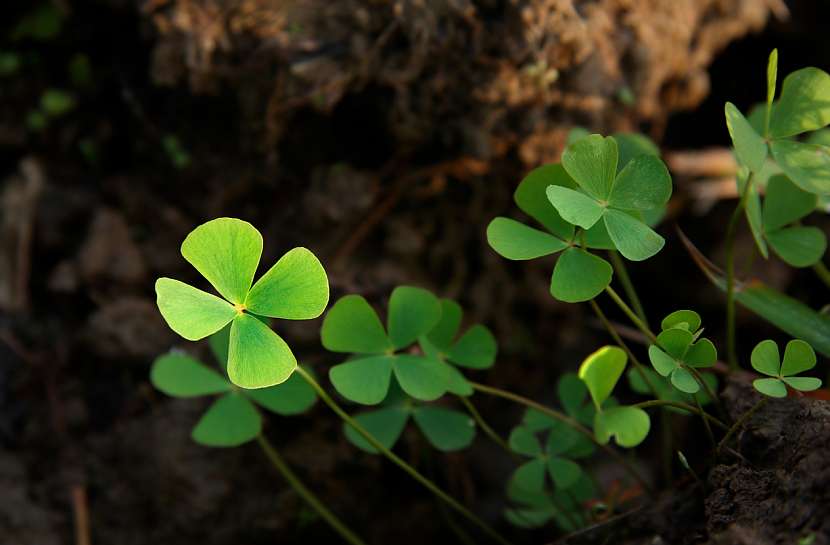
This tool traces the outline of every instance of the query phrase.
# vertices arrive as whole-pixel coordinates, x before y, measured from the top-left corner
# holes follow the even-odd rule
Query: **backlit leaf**
[[[186,339],[193,341],[199,340],[216,332],[229,323],[237,313],[233,307],[226,301],[182,282],[168,278],[160,278],[154,283],[157,296],[157,305],[163,317],[172,330]]]
[[[796,71],[790,74],[784,79],[780,98],[774,109],[770,125],[770,133],[775,138],[787,137],[822,128],[830,123],[830,75],[818,68],[808,67]]]
[[[830,148],[825,146],[802,143],[788,140],[775,140],[770,145],[773,156],[783,172],[797,185],[806,191],[819,195],[825,195],[830,194]]]
[[[599,442],[605,444],[614,436],[618,446],[629,448],[636,446],[646,438],[650,429],[650,419],[647,413],[639,408],[627,406],[622,406],[598,412],[595,417],[594,428],[596,437]]]
[[[286,381],[296,369],[297,363],[292,351],[281,337],[255,317],[248,314],[240,314],[235,317],[231,325],[228,361],[228,374],[231,382],[243,388],[262,388],[279,384]]]
[[[604,401],[609,397],[625,368],[627,360],[627,354],[619,347],[606,346],[589,355],[582,363],[579,370],[579,377],[586,385],[596,407],[600,408]]]
[[[256,314],[276,318],[299,320],[316,318],[324,311],[329,299],[329,285],[325,270],[315,255],[306,248],[299,247],[291,250],[282,256],[273,267],[264,274],[252,287],[245,300],[246,308]]]
[[[764,140],[754,129],[738,109],[728,101],[725,106],[726,123],[732,140],[736,155],[740,163],[748,167],[751,171],[756,172],[762,167],[767,156],[768,149]]]
[[[221,295],[234,304],[243,303],[250,287],[262,252],[263,242],[259,231],[249,223],[235,218],[218,218],[200,225],[187,236],[181,246],[181,252],[184,258],[196,268],[217,290]]]

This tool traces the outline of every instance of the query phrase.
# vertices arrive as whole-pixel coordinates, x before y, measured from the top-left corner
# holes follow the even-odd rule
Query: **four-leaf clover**
[[[765,395],[772,397],[782,398],[787,396],[787,386],[800,391],[812,391],[818,389],[821,385],[821,380],[817,378],[795,376],[814,367],[816,363],[816,356],[812,347],[807,343],[801,340],[792,340],[787,344],[782,363],[777,344],[771,340],[766,340],[759,343],[753,350],[751,354],[751,364],[756,371],[773,378],[763,378],[754,380],[753,385],[756,390]]]
[[[339,393],[349,400],[366,405],[376,405],[387,397],[393,372],[404,392],[417,399],[428,401],[435,400],[448,391],[451,377],[451,367],[444,362],[430,356],[396,352],[409,347],[422,336],[431,331],[441,318],[441,304],[435,296],[426,290],[408,286],[401,286],[394,289],[390,298],[387,319],[388,335],[374,310],[362,296],[348,295],[338,300],[325,317],[321,332],[322,345],[329,351],[354,354],[354,358],[331,368],[329,378]]]
[[[236,388],[221,374],[182,352],[171,352],[156,359],[151,369],[150,380],[157,389],[173,397],[188,398],[222,394],[203,415],[191,432],[192,438],[199,444],[215,447],[231,447],[240,445],[257,437],[262,429],[262,419],[254,404],[283,416],[288,416],[303,413],[313,405],[316,399],[315,391],[298,375],[293,375],[285,382],[268,388],[245,390]],[[210,337],[210,344],[217,361],[227,362],[229,337],[229,326]]]
[[[645,223],[641,213],[659,208],[667,203],[672,193],[672,181],[667,169],[659,158],[648,154],[635,157],[618,173],[618,147],[613,137],[604,137],[595,134],[581,139],[568,146],[562,156],[562,166],[578,185],[578,189],[555,185],[546,188],[548,198],[563,219],[584,229],[591,229],[601,218],[614,247],[626,258],[635,261],[645,260],[660,251],[666,241]]]
[[[684,393],[695,394],[700,390],[700,385],[688,368],[703,368],[713,366],[717,360],[717,352],[713,343],[705,338],[699,340],[701,320],[696,312],[689,310],[681,310],[668,315],[661,324],[662,331],[657,337],[657,344],[650,345],[648,350],[649,358],[655,370],[663,377],[669,377],[673,386]]]
[[[215,333],[230,323],[228,374],[231,381],[242,388],[262,388],[282,383],[290,377],[297,365],[295,357],[285,341],[255,316],[296,320],[311,319],[320,315],[328,304],[329,288],[326,273],[317,258],[308,250],[301,247],[290,250],[251,287],[263,248],[262,236],[251,224],[235,218],[219,218],[200,225],[187,236],[181,247],[182,256],[202,274],[224,299],[170,278],[161,278],[156,281],[157,304],[162,315],[172,329],[186,339],[195,341]]]

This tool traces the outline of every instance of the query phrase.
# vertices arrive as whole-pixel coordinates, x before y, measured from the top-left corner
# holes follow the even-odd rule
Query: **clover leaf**
[[[763,203],[762,218],[763,236],[775,252],[787,263],[795,267],[811,266],[819,261],[826,250],[827,243],[826,236],[819,228],[804,226],[790,226],[813,211],[817,205],[817,197],[799,188],[783,175],[772,176],[767,185],[766,196]]]
[[[617,173],[619,153],[617,144],[613,137],[590,135],[574,142],[567,147],[562,157],[562,164],[567,173],[576,181],[578,188],[574,188],[552,185],[547,188],[547,196],[562,218],[584,229],[590,229],[601,219],[614,246],[626,258],[635,261],[645,260],[660,251],[665,243],[664,239],[650,228],[644,221],[643,212],[660,208],[668,202],[672,189],[671,178],[666,167],[658,157],[648,154],[639,155],[630,160],[621,171]]]
[[[475,423],[467,414],[443,407],[415,402],[405,396],[398,386],[391,386],[386,398],[378,409],[357,414],[354,418],[386,448],[393,448],[411,417],[432,446],[441,451],[448,452],[463,449],[470,445],[475,436]],[[344,434],[352,444],[365,451],[374,454],[379,452],[348,424],[343,424]]]
[[[772,397],[782,398],[787,396],[787,386],[800,391],[812,391],[817,389],[823,384],[819,378],[795,376],[816,366],[816,356],[812,347],[807,343],[801,340],[792,340],[787,344],[782,364],[779,352],[778,346],[773,340],[765,340],[756,345],[751,354],[751,364],[756,371],[773,378],[762,378],[754,380],[753,385],[756,390],[765,395]]]
[[[682,392],[694,395],[700,390],[700,386],[689,368],[712,367],[717,360],[717,352],[713,343],[705,338],[699,340],[701,320],[696,312],[688,310],[681,310],[668,315],[661,324],[662,331],[657,337],[657,344],[650,345],[648,350],[649,358],[655,370],[663,377],[669,377],[671,384]]]
[[[286,381],[276,386],[252,390],[243,390],[235,388],[226,377],[186,354],[179,352],[171,352],[156,359],[151,367],[150,380],[157,389],[172,397],[189,398],[221,394],[200,419],[191,432],[191,437],[199,444],[215,447],[231,447],[240,445],[254,439],[261,431],[262,419],[254,404],[283,416],[299,414],[308,410],[316,402],[316,393],[299,375],[293,375]],[[227,354],[228,333],[220,332],[213,336],[224,340]]]
[[[550,291],[556,299],[567,302],[578,302],[590,300],[607,287],[612,278],[612,267],[607,261],[590,253],[585,249],[609,249],[614,247],[603,224],[598,224],[584,233],[585,248],[578,248],[574,226],[564,220],[547,199],[546,193],[549,186],[575,189],[577,185],[561,165],[551,164],[534,169],[520,184],[514,194],[514,200],[520,209],[544,227],[545,231],[528,226],[513,219],[498,217],[491,221],[487,229],[488,244],[500,255],[510,260],[530,260],[564,251],[557,261],[552,275]]]
[[[727,124],[739,162],[757,174],[764,166],[766,157],[769,152],[783,172],[804,191],[819,195],[830,194],[830,148],[820,144],[796,141],[791,138],[803,133],[820,129],[830,124],[830,75],[818,68],[810,67],[795,71],[784,79],[779,99],[773,103],[777,74],[777,51],[772,52],[768,65],[768,88],[763,137],[733,104],[727,102],[725,109]]]
[[[547,475],[558,489],[567,489],[577,483],[583,476],[582,468],[572,460],[589,456],[593,451],[593,444],[586,448],[586,439],[576,431],[561,422],[557,422],[544,429],[547,433],[547,440],[544,447],[537,436],[539,430],[522,425],[512,430],[508,442],[513,451],[531,459],[520,466],[514,473],[512,479],[515,485],[529,491],[538,492],[544,490]]]
[[[579,521],[583,519],[583,504],[596,496],[596,490],[592,480],[584,471],[581,478],[574,484],[566,489],[557,489],[552,493],[546,490],[542,491],[530,491],[520,486],[521,483],[511,479],[508,485],[507,494],[510,500],[518,505],[505,510],[505,516],[510,523],[516,526],[524,528],[537,528],[543,526],[552,520],[564,531],[570,532],[578,529]]]
[[[376,405],[386,399],[393,373],[404,392],[415,398],[426,401],[434,400],[445,394],[450,387],[452,368],[444,362],[434,357],[395,352],[406,348],[435,327],[441,319],[441,302],[427,290],[409,286],[401,286],[394,289],[390,297],[386,331],[375,311],[362,296],[348,295],[338,300],[326,315],[321,331],[321,341],[328,351],[353,354],[353,358],[331,368],[328,376],[339,393],[349,400],[366,405]]]
[[[655,370],[644,368],[631,368],[627,373],[627,379],[632,390],[643,395],[656,395],[657,399],[667,401],[678,402],[694,406],[696,402],[703,406],[712,402],[712,398],[708,394],[709,389],[713,392],[717,391],[718,385],[717,377],[712,373],[701,373],[701,380],[709,387],[693,395],[684,393],[673,386],[669,378],[661,376]],[[663,410],[689,415],[689,412],[681,408],[666,405]]]
[[[194,341],[215,333],[230,323],[228,374],[234,384],[243,388],[264,388],[284,382],[290,377],[297,365],[294,355],[284,340],[255,316],[298,320],[315,318],[322,313],[328,303],[329,289],[326,274],[318,259],[306,248],[298,247],[287,252],[251,287],[264,245],[261,235],[251,224],[235,218],[219,218],[200,225],[187,236],[181,247],[182,256],[203,275],[223,298],[218,297],[174,279],[160,278],[156,281],[157,305],[166,322],[177,333],[186,339]]]
[[[634,447],[645,439],[650,429],[650,419],[647,413],[638,407],[630,406],[617,406],[603,409],[603,404],[610,396],[626,366],[627,354],[618,347],[606,346],[589,355],[580,366],[579,377],[586,385],[596,408],[594,420],[594,432],[598,443],[607,444],[613,436],[621,447]]]

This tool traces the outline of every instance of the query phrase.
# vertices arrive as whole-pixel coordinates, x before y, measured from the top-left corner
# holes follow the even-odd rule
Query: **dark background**
[[[828,3],[792,0],[788,19],[772,17],[764,1],[654,2],[655,7],[625,7],[626,2],[574,2],[576,15],[562,15],[551,2],[426,2],[420,6],[386,1],[299,2],[162,0],[60,1],[49,4],[61,23],[50,37],[15,36],[21,20],[46,3],[12,2],[2,7],[0,49],[22,59],[17,72],[0,77],[0,241],[0,543],[49,545],[75,542],[73,513],[89,512],[92,543],[316,543],[336,540],[268,466],[255,445],[214,451],[193,444],[188,434],[208,400],[173,401],[153,390],[147,378],[151,360],[174,345],[206,358],[206,347],[185,342],[168,330],[155,309],[152,282],[162,274],[198,284],[199,278],[177,253],[180,242],[193,227],[216,216],[235,216],[251,221],[265,235],[264,265],[300,244],[315,250],[329,272],[333,298],[359,292],[381,309],[392,288],[403,283],[424,286],[462,303],[469,318],[490,325],[501,344],[498,364],[475,378],[553,404],[555,379],[608,339],[585,306],[557,303],[547,293],[552,261],[513,263],[500,258],[485,244],[485,226],[495,215],[517,215],[510,195],[529,168],[557,158],[569,128],[577,123],[596,131],[642,130],[668,153],[729,145],[721,108],[727,99],[745,109],[765,96],[766,55],[778,46],[781,76],[804,65],[829,66]],[[318,405],[306,417],[269,419],[266,433],[333,510],[373,543],[410,543],[453,538],[444,514],[432,497],[383,460],[361,453],[347,443],[334,416]],[[675,198],[661,231],[669,243],[659,256],[630,268],[652,320],[686,306],[701,312],[708,335],[723,347],[723,299],[694,266],[671,228],[678,224],[715,262],[723,262],[721,243],[733,200],[718,201],[703,214],[694,197],[698,177],[675,172]],[[482,436],[467,451],[446,455],[431,451],[414,429],[397,446],[399,453],[506,532],[503,486],[514,462]],[[757,276],[803,300],[821,289],[809,270],[796,272],[776,262],[749,261],[753,246],[745,231],[739,237],[741,276]],[[316,321],[277,324],[297,354],[323,377],[338,358],[320,349]],[[27,122],[45,89],[63,88],[76,99],[76,107],[37,130]],[[484,398],[474,401],[504,436],[522,415],[518,408]],[[742,354],[763,337],[784,338],[755,317],[741,313],[739,327]],[[557,69],[555,81],[543,92],[527,74],[542,59]],[[91,76],[85,83],[73,82],[69,66],[78,53],[88,58]],[[542,543],[556,536],[550,529],[515,533],[517,542]],[[647,467],[658,457],[651,441],[639,450]],[[539,23],[548,41],[533,46],[533,23]],[[578,19],[590,29],[568,42]],[[598,473],[613,481],[616,470],[599,463]],[[679,26],[678,34],[660,34],[668,21]],[[602,297],[598,300],[614,319],[622,319]],[[658,38],[643,38],[642,28],[653,28]],[[526,20],[523,8],[539,8]]]

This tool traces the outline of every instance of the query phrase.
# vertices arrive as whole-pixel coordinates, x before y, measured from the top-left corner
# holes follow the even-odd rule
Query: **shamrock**
[[[441,319],[428,333],[419,338],[419,344],[426,357],[448,362],[454,365],[449,367],[451,377],[448,391],[460,395],[467,396],[473,393],[472,386],[454,366],[478,370],[490,368],[495,362],[497,351],[497,344],[493,335],[485,325],[477,324],[470,327],[458,338],[458,334],[463,316],[463,311],[459,304],[449,299],[441,299]]]
[[[688,368],[712,367],[717,359],[717,352],[713,342],[704,338],[699,340],[701,320],[696,312],[689,310],[681,310],[668,315],[661,324],[662,331],[657,337],[657,344],[650,345],[648,350],[649,358],[655,370],[663,377],[669,377],[672,385],[683,393],[694,394],[700,390],[700,386]]]
[[[791,340],[785,348],[784,359],[782,364],[777,344],[771,340],[765,340],[756,345],[751,354],[751,364],[756,371],[774,378],[763,378],[754,380],[753,385],[756,390],[767,396],[782,398],[787,396],[787,386],[800,391],[812,391],[818,389],[822,383],[820,379],[811,377],[801,377],[795,376],[814,367],[816,363],[816,356],[811,345],[801,340]]]
[[[235,218],[219,218],[200,225],[187,236],[181,247],[182,256],[203,275],[224,299],[170,278],[161,278],[156,281],[157,306],[170,328],[186,339],[194,341],[215,333],[230,323],[228,373],[231,382],[243,388],[263,388],[284,382],[290,377],[297,365],[294,355],[284,340],[255,316],[298,320],[316,318],[325,309],[329,296],[328,280],[321,264],[309,250],[299,247],[289,251],[251,287],[263,248],[262,236],[251,224]]]
[[[447,452],[463,449],[470,445],[475,435],[475,423],[467,414],[443,407],[416,402],[406,396],[396,384],[392,383],[386,398],[378,409],[359,414],[354,418],[377,439],[385,447],[391,449],[398,440],[411,417],[432,446],[441,451]],[[347,438],[352,444],[369,453],[377,453],[376,449],[372,446],[348,424],[344,424],[344,431]]]
[[[768,245],[786,262],[795,267],[811,266],[819,261],[826,250],[827,240],[823,232],[819,228],[796,225],[789,226],[811,213],[817,206],[818,197],[801,189],[784,175],[775,175],[768,180],[766,191],[766,195],[762,206],[756,190],[748,196],[746,213],[753,236],[762,255],[768,258]]]
[[[516,486],[538,493],[544,489],[547,474],[557,488],[566,489],[577,483],[583,475],[582,469],[573,459],[583,458],[593,453],[593,445],[574,429],[560,422],[550,424],[547,430],[548,434],[546,443],[543,447],[534,429],[526,426],[519,426],[511,432],[508,443],[512,450],[531,459],[516,470],[512,478]]]
[[[553,164],[536,168],[521,182],[514,194],[514,200],[520,209],[545,227],[546,232],[528,226],[510,218],[498,217],[491,221],[487,229],[487,236],[490,246],[503,257],[513,260],[528,260],[553,254],[564,250],[556,263],[551,280],[550,292],[555,298],[567,302],[587,301],[599,294],[611,281],[612,267],[607,261],[576,246],[574,227],[562,219],[546,198],[546,189],[550,184],[576,186],[561,165]],[[588,231],[584,235],[585,248],[606,249],[614,248],[600,224]]]
[[[647,413],[638,407],[628,406],[603,407],[604,402],[608,399],[624,370],[627,362],[627,355],[621,348],[606,346],[589,355],[580,366],[579,377],[586,385],[596,408],[593,427],[596,439],[603,444],[607,444],[612,436],[616,437],[616,443],[623,447],[634,447],[645,439],[650,429],[650,419]]]
[[[767,98],[763,130],[759,132],[732,103],[727,102],[725,106],[726,121],[738,161],[755,173],[760,172],[769,153],[785,174],[804,191],[820,195],[830,194],[830,148],[821,144],[798,142],[791,138],[803,133],[820,129],[830,124],[830,75],[818,68],[810,67],[798,70],[785,77],[778,102],[774,102],[777,76],[777,51],[773,51],[769,59],[767,74]]]
[[[451,379],[451,367],[444,362],[430,356],[396,352],[407,348],[434,328],[441,318],[441,302],[427,290],[408,286],[394,288],[390,298],[387,322],[388,335],[377,314],[363,297],[356,295],[347,295],[338,300],[325,317],[321,332],[322,345],[329,351],[355,354],[352,359],[331,368],[329,375],[332,383],[339,393],[349,400],[366,405],[376,405],[387,397],[393,372],[404,392],[417,399],[427,401],[436,400],[449,390]]]
[[[191,432],[192,438],[199,444],[215,447],[231,447],[240,445],[257,437],[262,429],[262,419],[254,404],[283,416],[295,415],[304,412],[314,404],[316,397],[314,390],[298,375],[293,375],[286,381],[278,385],[262,389],[246,390],[237,389],[222,375],[185,353],[172,352],[155,359],[150,376],[151,381],[157,389],[173,397],[188,398],[217,394],[222,394],[203,415]],[[227,363],[230,327],[226,327],[210,337],[209,342],[214,355],[219,362]]]
[[[645,260],[660,251],[666,241],[646,224],[642,212],[660,208],[668,202],[672,191],[671,177],[662,161],[656,156],[647,154],[636,156],[618,173],[618,146],[613,137],[591,135],[575,142],[567,147],[562,157],[562,166],[579,187],[573,188],[560,185],[552,185],[547,188],[547,197],[563,219],[584,229],[591,229],[601,218],[615,248],[626,258],[635,261]]]
[[[557,489],[552,493],[546,490],[540,491],[531,491],[524,488],[514,480],[509,481],[507,493],[510,500],[517,505],[505,511],[505,516],[510,523],[521,528],[537,528],[543,526],[552,520],[564,531],[571,532],[578,529],[579,521],[583,519],[584,513],[583,504],[596,496],[596,489],[590,477],[584,471],[581,477],[577,482],[566,489]]]

